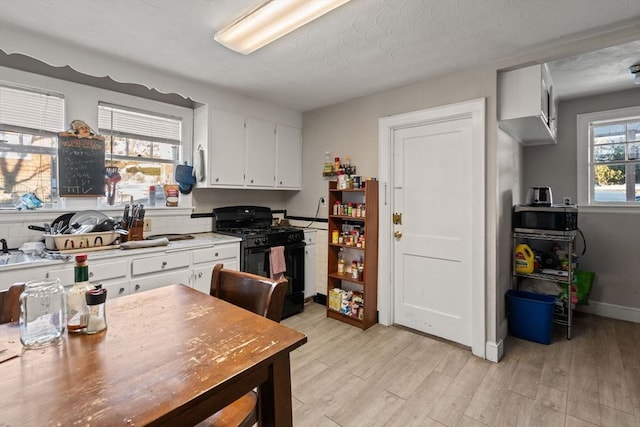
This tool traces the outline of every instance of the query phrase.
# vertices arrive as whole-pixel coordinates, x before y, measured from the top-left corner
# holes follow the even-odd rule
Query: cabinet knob
[[[249,182],[254,183],[254,180],[253,179]]]
[[[203,274],[202,272],[199,272],[197,276],[198,278],[202,278]]]
[[[161,268],[165,268],[167,266],[167,262],[165,261],[163,261],[161,267]]]
[[[283,183],[283,181],[280,181],[279,184],[282,185]]]
[[[134,288],[136,292],[137,291],[140,289],[140,285],[138,284],[136,284]]]
[[[94,273],[92,272],[90,272],[89,275],[90,278],[94,277]]]
[[[125,291],[125,289],[121,287],[118,292],[119,294],[123,294]]]
[[[219,178],[217,178],[216,177],[215,182],[219,182]]]
[[[402,236],[402,232],[400,231],[395,231],[394,233],[394,237],[398,239],[400,239]]]

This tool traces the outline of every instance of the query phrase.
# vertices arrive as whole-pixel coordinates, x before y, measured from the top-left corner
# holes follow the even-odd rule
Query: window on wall
[[[57,201],[57,133],[64,129],[64,95],[23,87],[4,84],[0,84],[0,208],[14,208],[20,197],[26,193],[35,193],[45,204],[50,205]]]
[[[640,107],[623,109],[578,115],[578,166],[579,204],[594,206],[631,206],[640,207]]]
[[[178,159],[182,132],[182,123],[180,118],[103,103],[99,104],[98,132],[105,137],[106,166],[117,168],[119,179],[116,189],[116,202],[128,202],[132,196],[135,201],[145,203],[148,198],[149,186],[156,185],[156,194],[163,195],[162,185],[172,180]]]

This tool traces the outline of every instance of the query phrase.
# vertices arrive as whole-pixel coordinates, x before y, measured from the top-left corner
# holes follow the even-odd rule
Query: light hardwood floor
[[[567,340],[562,326],[555,325],[553,344],[543,345],[511,337],[506,340],[504,357],[498,364],[472,356],[470,350],[457,345],[400,328],[377,325],[365,331],[326,317],[325,306],[309,302],[302,314],[286,319],[281,323],[307,334],[309,342],[292,353],[292,385],[294,426],[333,427],[374,426],[585,426],[640,427],[640,325],[576,312],[573,340]]]

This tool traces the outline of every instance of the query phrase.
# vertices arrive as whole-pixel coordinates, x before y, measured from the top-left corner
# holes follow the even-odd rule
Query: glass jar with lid
[[[51,344],[60,340],[64,334],[66,323],[66,298],[64,289],[59,279],[44,279],[25,283],[25,289],[20,297],[20,339],[25,348],[36,348]]]

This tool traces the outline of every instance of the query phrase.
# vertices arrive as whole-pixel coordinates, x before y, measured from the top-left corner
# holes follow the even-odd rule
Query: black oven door
[[[305,242],[300,242],[285,246],[285,251],[286,271],[285,276],[288,282],[288,287],[285,299],[282,318],[285,318],[303,311],[304,307],[304,252]],[[266,277],[270,277],[270,247],[260,247],[258,248],[248,248],[244,250],[241,270]]]

